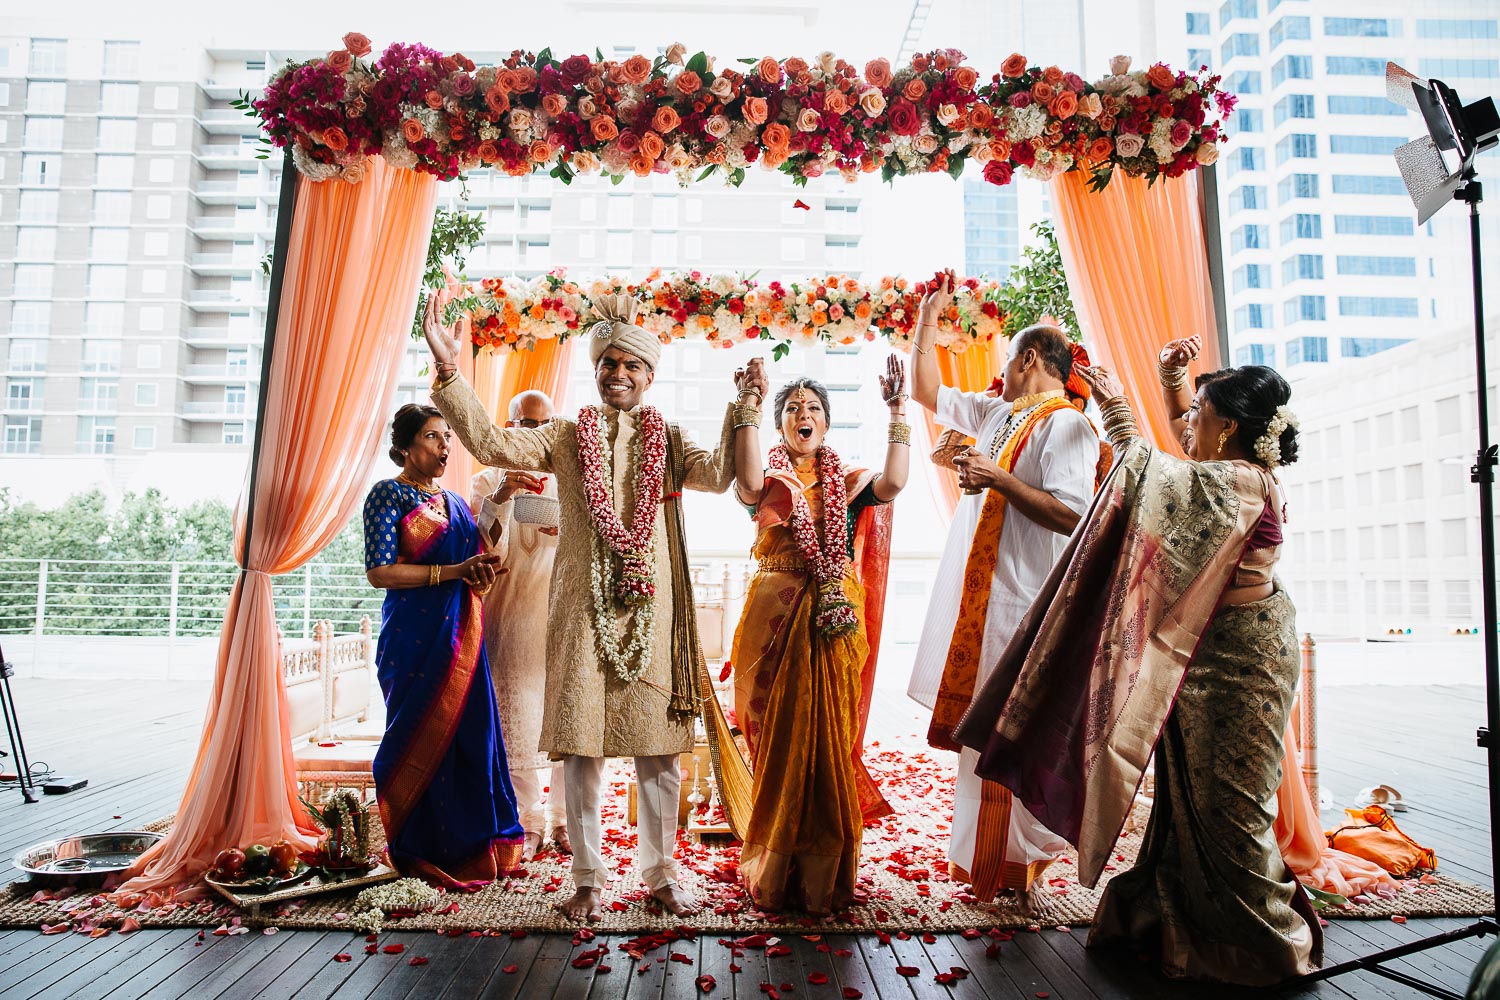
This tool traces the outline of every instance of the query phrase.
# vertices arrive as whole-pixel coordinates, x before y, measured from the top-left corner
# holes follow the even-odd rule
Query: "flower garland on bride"
[[[817,524],[803,491],[792,491],[790,523],[798,548],[813,574],[817,587],[817,607],[814,625],[821,633],[831,638],[851,634],[860,626],[854,609],[843,589],[843,579],[848,563],[848,498],[842,463],[835,451],[825,444],[818,449],[815,460],[819,479],[823,487],[823,537],[820,545]],[[770,450],[769,465],[774,470],[795,474],[795,468],[784,445],[777,445]]]
[[[654,577],[655,547],[654,530],[663,495],[667,445],[667,425],[659,409],[651,406],[639,406],[640,430],[632,442],[631,463],[635,470],[636,497],[632,522],[628,529],[614,506],[613,473],[604,417],[600,407],[584,406],[577,417],[577,434],[580,465],[590,518],[594,528],[591,583],[596,651],[601,661],[621,682],[630,683],[642,676],[651,665],[651,638],[656,600]],[[622,642],[616,631],[614,602],[636,609]],[[614,557],[622,562],[618,574],[612,574]],[[612,590],[605,585],[608,576],[615,578]]]

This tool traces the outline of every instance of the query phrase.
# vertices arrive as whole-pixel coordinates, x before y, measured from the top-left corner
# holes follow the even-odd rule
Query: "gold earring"
[[[1219,436],[1217,444],[1216,457],[1222,456],[1226,443],[1230,435],[1226,428]]]

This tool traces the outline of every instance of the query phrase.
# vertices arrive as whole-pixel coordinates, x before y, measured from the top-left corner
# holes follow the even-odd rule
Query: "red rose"
[[[1011,157],[1016,163],[1024,167],[1034,166],[1035,160],[1035,150],[1029,141],[1016,142],[1012,150]]]
[[[583,82],[588,76],[592,68],[590,59],[585,55],[574,55],[563,61],[559,71],[563,82],[571,86],[575,86]]]
[[[1010,183],[1013,175],[1013,167],[1007,162],[996,160],[991,160],[984,167],[983,176],[986,181],[992,184],[1003,186]]]
[[[916,135],[920,131],[921,121],[920,115],[913,104],[903,99],[895,101],[889,109],[887,119],[891,130],[894,134],[907,137]]]

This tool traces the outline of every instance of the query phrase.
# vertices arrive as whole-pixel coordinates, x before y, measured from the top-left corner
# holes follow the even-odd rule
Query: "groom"
[[[697,902],[679,882],[674,857],[681,776],[678,755],[692,747],[697,706],[692,657],[683,624],[691,621],[693,595],[681,546],[680,493],[684,488],[722,494],[734,479],[732,407],[727,410],[719,447],[711,453],[684,440],[642,397],[652,383],[662,348],[659,338],[633,323],[636,304],[629,295],[602,296],[593,306],[600,318],[585,334],[602,406],[584,406],[576,420],[558,418],[538,429],[497,427],[455,367],[463,344],[442,327],[436,309],[429,308],[423,327],[438,372],[431,397],[471,455],[484,465],[553,473],[560,503],[561,530],[551,585],[548,619],[546,699],[539,747],[564,763],[567,832],[572,845],[575,894],[556,908],[573,920],[598,920],[608,873],[602,853],[600,793],[605,757],[632,756],[638,779],[638,864],[647,887],[664,908],[677,916],[696,912]]]

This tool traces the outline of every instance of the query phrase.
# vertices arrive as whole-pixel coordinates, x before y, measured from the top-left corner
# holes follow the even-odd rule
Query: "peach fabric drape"
[[[1376,863],[1329,846],[1318,809],[1313,801],[1301,767],[1300,751],[1294,727],[1288,724],[1285,739],[1285,753],[1282,765],[1282,780],[1277,792],[1277,814],[1273,827],[1282,857],[1300,881],[1323,891],[1349,897],[1363,893],[1396,892],[1397,886],[1391,876]]]
[[[558,412],[562,411],[570,374],[569,367],[573,351],[573,341],[539,340],[533,349],[501,354],[486,350],[475,354],[465,351],[460,360],[460,368],[488,413],[498,422],[503,422],[513,395],[535,388],[547,394]],[[469,495],[472,479],[482,468],[455,439],[447,470],[441,478],[441,485],[464,496]]]
[[[1117,173],[1103,192],[1089,192],[1083,172],[1070,172],[1050,182],[1057,236],[1070,289],[1085,339],[1096,351],[1095,361],[1117,372],[1149,437],[1172,453],[1181,454],[1162,401],[1156,367],[1160,348],[1168,340],[1200,333],[1206,342],[1193,374],[1220,367],[1213,293],[1198,200],[1199,177],[1193,173],[1148,187],[1146,182]]]
[[[437,187],[432,176],[388,167],[380,157],[372,157],[365,181],[355,184],[299,180],[271,361],[254,496],[247,497],[255,516],[247,554],[243,531],[247,498],[242,498],[236,544],[243,570],[231,591],[218,656],[215,684],[197,757],[169,836],[138,863],[122,892],[178,886],[203,876],[219,849],[284,839],[311,848],[314,831],[298,802],[272,594],[272,576],[297,569],[330,542],[360,505],[375,462],[384,460],[390,410],[430,234]]]
[[[997,337],[985,345],[977,345],[956,354],[939,345],[935,350],[942,383],[965,392],[984,391],[1003,370],[1009,339]],[[956,508],[960,493],[956,473],[949,469],[938,468],[926,463],[929,467],[940,511],[945,511],[950,518]],[[924,424],[933,447],[942,431],[931,412],[921,407]]]

